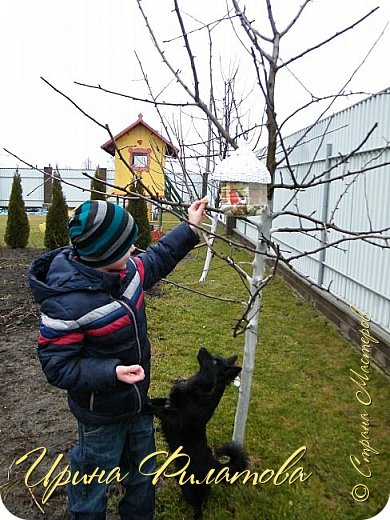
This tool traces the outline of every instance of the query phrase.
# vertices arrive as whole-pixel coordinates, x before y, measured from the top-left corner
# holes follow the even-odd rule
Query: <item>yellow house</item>
[[[123,157],[129,164],[134,172],[140,175],[144,184],[155,194],[160,196],[164,196],[165,190],[165,183],[164,174],[165,160],[167,156],[174,158],[178,156],[178,149],[143,120],[143,115],[139,114],[137,120],[114,137],[100,147],[115,158],[115,186],[125,187],[133,180],[133,176],[118,154],[119,149]],[[123,191],[115,189],[111,193],[118,196],[125,195]]]

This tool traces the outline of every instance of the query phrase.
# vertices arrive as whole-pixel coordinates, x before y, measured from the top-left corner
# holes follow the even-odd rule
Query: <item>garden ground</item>
[[[1,466],[0,481],[3,485],[2,492],[3,501],[11,512],[21,518],[28,520],[42,517],[41,513],[33,501],[33,497],[23,483],[19,473],[15,476],[15,461],[30,450],[42,445],[42,432],[45,432],[45,446],[51,459],[57,454],[69,450],[75,438],[75,427],[60,391],[47,384],[36,358],[37,327],[39,312],[38,307],[33,302],[27,287],[26,269],[39,251],[31,249],[21,250],[13,250],[2,248],[0,254],[0,321],[1,333],[0,340],[1,374],[0,390],[1,400],[1,430],[0,434],[1,452]],[[53,498],[47,510],[49,519],[65,518],[64,500]]]

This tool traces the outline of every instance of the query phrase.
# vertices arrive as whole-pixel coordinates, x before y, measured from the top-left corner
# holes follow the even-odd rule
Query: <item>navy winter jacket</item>
[[[38,344],[38,355],[47,379],[52,385],[68,390],[68,400],[71,411],[82,422],[95,425],[119,422],[140,411],[146,401],[150,380],[150,346],[148,335],[143,292],[171,272],[176,265],[199,241],[198,235],[186,223],[182,223],[155,244],[149,247],[146,252],[129,259],[125,276],[116,273],[99,271],[84,265],[76,260],[70,246],[49,252],[38,258],[32,263],[29,273],[30,286],[36,300],[41,306],[40,334]],[[135,384],[126,384],[116,379],[116,365],[140,364],[145,372],[145,380]]]

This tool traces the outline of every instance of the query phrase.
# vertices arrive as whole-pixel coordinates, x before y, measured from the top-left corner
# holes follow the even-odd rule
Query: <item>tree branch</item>
[[[282,31],[281,30],[280,36],[282,37],[287,33],[290,31],[290,30],[300,17],[303,11],[311,0],[305,0],[303,4],[300,7],[297,14],[296,15],[291,21],[286,28]]]
[[[279,216],[284,216],[289,215],[305,220],[312,222],[318,225],[320,229],[332,229],[343,234],[356,236],[365,235],[368,231],[355,231],[343,229],[336,225],[329,222],[323,222],[322,220],[314,218],[313,216],[299,213],[286,210],[288,211],[277,212],[273,214],[273,219],[275,219]],[[374,231],[376,235],[390,230],[390,226]],[[379,239],[383,237],[378,236],[375,236],[375,238]],[[277,229],[274,229],[274,232],[277,232]]]
[[[178,19],[185,45],[190,62],[192,72],[194,81],[194,90],[195,88],[194,96],[195,102],[198,102],[200,98],[199,93],[199,82],[194,56],[192,52],[188,37],[181,14],[178,4],[178,0],[174,0],[175,11]]]
[[[342,30],[318,44],[314,46],[307,49],[298,55],[282,63],[278,68],[281,69],[283,68],[313,51],[318,49],[343,34],[349,31],[361,23],[379,9],[377,6],[364,16],[349,26]]]
[[[139,8],[155,47],[163,61],[177,80],[178,82],[191,98],[195,101],[197,105],[210,119],[225,139],[234,149],[238,149],[238,145],[216,118],[208,109],[207,105],[199,98],[199,94],[194,93],[181,78],[179,71],[174,68],[166,57],[164,51],[160,47],[151,28],[147,17],[141,5],[141,0],[136,0]]]
[[[73,82],[77,85],[84,87],[98,90],[102,92],[122,97],[136,101],[147,103],[155,105],[172,106],[177,107],[187,107],[196,106],[196,103],[187,103],[189,102],[184,103],[163,101],[157,101],[153,99],[151,100],[144,98],[140,98],[127,94],[122,93],[104,88],[100,84],[96,85],[88,84],[76,81]]]

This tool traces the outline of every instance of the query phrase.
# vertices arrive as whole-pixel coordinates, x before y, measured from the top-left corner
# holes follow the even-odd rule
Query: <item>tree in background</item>
[[[148,216],[148,210],[147,205],[144,199],[140,198],[134,198],[129,200],[127,207],[127,209],[133,217],[139,228],[139,234],[137,240],[135,244],[139,249],[146,249],[151,242],[151,234],[149,221]],[[134,192],[144,197],[145,195],[143,188],[141,183],[137,182],[134,187]]]
[[[65,197],[63,193],[59,176],[55,176],[53,180],[52,193],[52,201],[46,217],[46,225],[44,243],[48,249],[53,249],[65,246],[69,244],[68,229],[68,208]]]
[[[21,179],[17,170],[14,175],[8,209],[8,216],[4,238],[7,245],[11,248],[25,248],[28,242],[30,227],[22,195]]]
[[[82,164],[82,168],[85,169],[89,170],[93,169],[92,163],[92,159],[88,156],[83,162]]]
[[[106,178],[105,171],[98,167],[95,172],[95,177],[91,181],[91,191],[90,200],[106,200],[106,183],[105,185]]]

